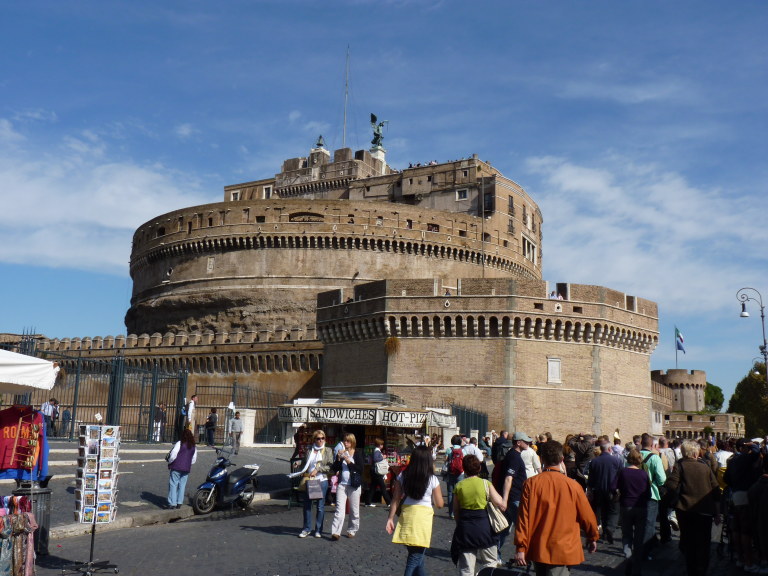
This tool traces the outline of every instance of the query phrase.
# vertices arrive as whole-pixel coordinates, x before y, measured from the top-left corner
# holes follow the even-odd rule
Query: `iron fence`
[[[460,405],[451,403],[447,404],[440,404],[430,403],[428,407],[437,408],[450,408],[451,414],[456,417],[457,425],[461,433],[469,434],[471,430],[477,430],[482,437],[488,430],[488,418],[487,413]]]
[[[58,362],[60,367],[60,373],[52,390],[36,390],[20,395],[2,395],[0,405],[15,404],[26,404],[38,407],[53,397],[59,402],[59,416],[49,432],[50,436],[72,440],[78,435],[79,424],[97,423],[97,414],[101,416],[103,423],[121,426],[121,438],[127,441],[158,442],[176,440],[180,429],[174,423],[182,422],[181,409],[186,390],[187,376],[183,371],[175,374],[160,372],[156,366],[151,370],[126,366],[124,357],[118,354],[110,360],[84,358],[50,351],[35,351],[33,341],[26,339],[17,346],[5,346],[9,350]],[[166,405],[165,423],[161,421],[160,404]]]
[[[223,443],[227,432],[227,412],[226,408],[231,401],[237,409],[247,409],[255,411],[254,442],[259,443],[280,443],[284,441],[283,427],[278,420],[277,413],[277,407],[288,402],[288,395],[280,394],[235,382],[231,385],[226,384],[214,385],[197,385],[194,390],[197,395],[196,414],[196,421],[201,427],[213,407],[217,409],[218,423],[214,436],[215,443]],[[198,439],[203,441],[204,430],[198,429]]]

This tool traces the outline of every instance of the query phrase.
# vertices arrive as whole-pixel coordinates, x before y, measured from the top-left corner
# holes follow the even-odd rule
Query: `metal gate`
[[[26,340],[21,346],[9,348],[13,351],[35,356],[59,363],[61,370],[52,391],[38,390],[14,397],[3,395],[1,404],[21,403],[39,407],[53,397],[59,402],[59,417],[49,434],[53,437],[72,439],[78,435],[79,425],[97,423],[97,415],[101,416],[103,424],[121,425],[121,436],[123,440],[147,442],[173,441],[178,437],[181,414],[187,383],[187,374],[183,370],[175,374],[161,372],[155,367],[151,370],[127,366],[124,357],[119,354],[110,360],[90,359],[48,351],[36,351]],[[161,420],[160,404],[166,405],[165,422]]]
[[[288,402],[288,395],[280,394],[235,382],[231,385],[197,385],[194,390],[197,395],[196,420],[202,423],[213,406],[219,409],[226,406],[231,402],[239,409],[255,410],[254,443],[280,443],[284,442],[283,433],[283,428],[277,418],[278,406]],[[223,415],[220,410],[218,424],[214,438],[217,443],[223,441],[226,428]]]

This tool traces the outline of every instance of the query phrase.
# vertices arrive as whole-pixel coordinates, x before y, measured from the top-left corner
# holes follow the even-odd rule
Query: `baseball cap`
[[[533,441],[531,437],[527,436],[525,433],[521,432],[516,432],[513,437],[513,441],[526,441],[524,442],[530,443]]]

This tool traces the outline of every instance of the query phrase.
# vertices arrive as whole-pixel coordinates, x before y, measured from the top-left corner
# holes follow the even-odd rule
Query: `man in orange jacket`
[[[562,445],[556,441],[550,441],[541,445],[539,451],[543,469],[541,474],[528,479],[524,485],[515,528],[516,565],[525,565],[530,561],[535,562],[536,576],[565,576],[570,573],[569,567],[584,562],[584,557],[579,528],[585,532],[590,553],[596,552],[599,534],[596,518],[583,490],[577,482],[567,477],[564,472]]]

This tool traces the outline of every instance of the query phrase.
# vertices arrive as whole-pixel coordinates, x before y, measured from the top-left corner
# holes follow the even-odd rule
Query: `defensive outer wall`
[[[395,393],[414,406],[436,406],[454,402],[489,413],[489,427],[535,432],[549,430],[557,437],[580,432],[606,433],[618,428],[631,433],[656,430],[652,408],[653,389],[650,377],[650,356],[658,341],[658,312],[656,303],[598,286],[567,285],[566,300],[548,299],[546,282],[536,280],[462,279],[447,296],[443,282],[430,280],[387,280],[356,287],[352,296],[338,290],[318,295],[318,335],[325,345],[325,368],[322,375],[324,390],[358,390]]]

